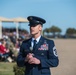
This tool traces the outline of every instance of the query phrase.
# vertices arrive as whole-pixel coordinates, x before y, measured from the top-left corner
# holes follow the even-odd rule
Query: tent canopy
[[[14,23],[15,21],[16,25],[17,39],[19,37],[18,28],[19,24],[17,23],[27,23],[29,21],[25,18],[20,17],[16,18],[10,19],[4,17],[0,17],[0,40],[2,37],[2,22],[13,22]]]
[[[29,21],[25,18],[20,17],[16,18],[10,19],[4,17],[0,17],[0,21],[3,22],[18,22],[25,23]]]

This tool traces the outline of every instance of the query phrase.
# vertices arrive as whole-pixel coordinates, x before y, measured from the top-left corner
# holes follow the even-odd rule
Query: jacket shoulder
[[[45,37],[43,37],[45,41],[46,40],[49,42],[55,42],[53,40]]]
[[[26,43],[30,41],[32,39],[30,38],[25,40],[24,39],[23,43]]]

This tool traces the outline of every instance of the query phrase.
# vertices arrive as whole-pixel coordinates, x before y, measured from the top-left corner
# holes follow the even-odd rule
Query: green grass
[[[16,64],[14,63],[4,62],[0,62],[0,75],[14,75],[13,68],[13,66]]]

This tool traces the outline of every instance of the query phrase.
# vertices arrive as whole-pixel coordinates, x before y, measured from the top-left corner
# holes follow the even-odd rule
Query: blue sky
[[[53,25],[60,27],[62,30],[62,34],[64,34],[67,28],[72,27],[72,28],[76,28],[76,0],[0,0],[0,17],[13,18],[22,17],[26,18],[30,15],[38,16],[44,18],[46,20],[46,24],[44,24],[43,29],[51,27]],[[29,31],[29,29],[28,24],[21,24],[20,27],[23,28],[24,28]],[[7,23],[3,23],[3,26],[12,27],[16,25],[10,23],[10,25]]]

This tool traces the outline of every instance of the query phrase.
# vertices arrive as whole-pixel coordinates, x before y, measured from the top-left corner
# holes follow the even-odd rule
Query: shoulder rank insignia
[[[53,48],[53,52],[56,57],[58,57],[55,45]]]

